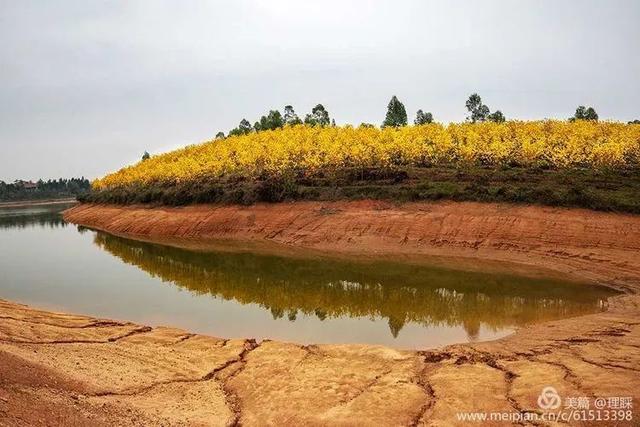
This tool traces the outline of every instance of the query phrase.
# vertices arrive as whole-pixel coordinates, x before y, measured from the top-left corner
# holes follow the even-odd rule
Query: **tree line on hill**
[[[335,121],[329,117],[329,113],[322,104],[318,104],[302,120],[296,113],[292,105],[284,106],[284,114],[277,110],[271,110],[252,125],[249,120],[243,118],[237,127],[228,132],[228,136],[243,135],[253,132],[278,129],[288,125],[306,124],[312,126],[335,126]],[[501,123],[506,121],[505,115],[499,110],[491,111],[478,94],[474,92],[466,101],[465,106],[469,114],[465,120],[474,123],[487,121]],[[406,126],[408,122],[407,112],[403,103],[394,95],[388,103],[385,119],[380,126],[384,127],[395,127]],[[598,115],[593,107],[578,106],[574,115],[567,120],[572,121],[581,120],[598,121]],[[419,109],[413,122],[416,126],[434,122],[433,114]],[[226,138],[224,132],[220,131],[216,135],[216,139]],[[364,127],[372,127],[375,125],[368,123],[360,123]],[[640,124],[640,120],[632,120],[628,124]]]
[[[272,130],[284,127],[286,125],[292,125],[303,124],[313,126],[335,126],[335,121],[330,119],[329,113],[321,103],[312,108],[311,113],[307,114],[302,121],[296,113],[292,105],[288,105],[284,107],[284,115],[277,110],[270,110],[268,114],[263,116],[251,126],[249,121],[243,118],[237,127],[229,131],[228,136],[240,135],[267,130]],[[224,132],[218,132],[216,139],[225,137]]]
[[[12,183],[7,183],[0,180],[0,201],[15,201],[39,199],[75,197],[89,191],[91,187],[91,182],[82,176],[81,178],[72,178],[68,179],[60,178],[56,180],[50,179],[46,181],[41,179],[36,182],[20,180],[17,180]]]
[[[228,131],[228,136],[235,136],[268,130],[274,130],[289,125],[305,124],[311,126],[335,126],[335,120],[330,118],[329,113],[322,104],[317,104],[302,120],[291,105],[285,105],[283,114],[278,110],[271,110],[252,125],[246,118],[242,119],[238,126]],[[469,114],[465,119],[472,123],[483,122],[492,122],[501,123],[506,121],[506,117],[500,110],[496,110],[492,113],[487,105],[483,103],[481,97],[475,92],[466,101],[465,106]],[[394,94],[388,104],[386,115],[381,127],[399,127],[408,125],[408,116],[404,105]],[[586,107],[581,105],[577,107],[573,116],[567,119],[571,122],[579,120],[598,121],[599,117],[593,106]],[[422,125],[434,122],[433,114],[419,109],[413,122],[416,125]],[[215,139],[223,139],[227,136],[221,131],[216,134]],[[373,127],[376,125],[362,122],[360,127]],[[149,153],[145,151],[142,157],[143,161],[150,158]],[[640,120],[628,121],[628,124],[640,124]]]

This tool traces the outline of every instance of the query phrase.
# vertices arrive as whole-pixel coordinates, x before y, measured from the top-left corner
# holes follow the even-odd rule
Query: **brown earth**
[[[207,244],[219,248],[221,243],[250,243],[258,250],[300,252],[318,251],[322,253],[356,256],[384,256],[412,260],[443,258],[485,269],[485,264],[505,263],[506,269],[527,266],[524,270],[553,272],[583,281],[599,282],[621,289],[640,289],[640,216],[597,212],[586,210],[466,202],[414,203],[399,205],[374,201],[345,202],[303,202],[241,206],[204,205],[181,207],[109,206],[84,204],[65,211],[65,220],[118,235],[146,240],[153,240],[180,246],[206,248]]]
[[[174,243],[203,245],[209,239],[264,240],[299,247],[352,254],[404,256],[454,256],[477,261],[514,262],[591,282],[606,283],[625,292],[610,299],[607,312],[529,326],[499,341],[450,346],[432,351],[402,351],[370,345],[300,345],[268,341],[216,339],[162,327],[152,328],[121,322],[46,312],[7,302],[0,303],[0,424],[13,425],[101,424],[136,425],[276,424],[281,425],[458,425],[458,412],[542,413],[536,402],[542,388],[553,385],[561,396],[592,398],[612,397],[640,398],[640,217],[576,210],[463,203],[392,205],[370,202],[307,203],[244,207],[201,206],[181,208],[78,206],[65,213],[68,221],[144,239],[181,238]],[[568,424],[589,424],[573,420]]]

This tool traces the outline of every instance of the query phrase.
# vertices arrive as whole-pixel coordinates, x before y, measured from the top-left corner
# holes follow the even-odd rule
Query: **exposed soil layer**
[[[202,205],[183,207],[118,206],[81,204],[65,212],[65,220],[120,235],[142,239],[164,241],[171,244],[204,248],[208,243],[219,246],[220,240],[252,244],[270,249],[303,252],[310,250],[353,256],[387,256],[417,259],[428,257],[449,257],[486,262],[505,262],[552,271],[581,280],[599,282],[622,289],[629,290],[640,283],[640,216],[597,212],[587,210],[465,202],[413,203],[399,205],[376,201],[351,201],[347,202],[300,202],[243,206]]]
[[[548,269],[583,280],[609,284],[627,292],[611,299],[607,312],[529,326],[498,341],[450,346],[432,351],[400,351],[371,345],[300,345],[269,341],[227,340],[202,336],[170,328],[155,328],[89,317],[45,312],[9,302],[0,302],[0,424],[55,425],[59,424],[178,425],[218,424],[223,425],[458,425],[458,412],[541,412],[536,401],[543,387],[554,386],[562,397],[627,397],[640,398],[640,244],[640,217],[572,210],[463,203],[392,205],[370,202],[339,202],[326,204],[308,202],[247,207],[196,206],[184,208],[153,208],[80,205],[65,214],[70,221],[120,234],[151,239],[172,237],[185,239],[231,239],[274,242],[291,246],[353,254],[408,256],[446,255],[478,260],[509,261]]]

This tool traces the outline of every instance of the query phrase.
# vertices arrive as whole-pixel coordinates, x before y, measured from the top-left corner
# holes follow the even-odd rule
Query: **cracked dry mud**
[[[455,425],[457,411],[537,411],[536,399],[543,386],[552,385],[564,396],[640,396],[640,323],[636,296],[615,297],[609,312],[532,326],[500,341],[446,347],[430,351],[401,351],[371,345],[320,345],[306,346],[271,341],[223,340],[164,327],[154,328],[71,315],[46,312],[9,302],[0,302],[0,423],[34,425],[142,425],[242,425],[285,424]]]
[[[448,426],[457,424],[457,411],[539,411],[536,400],[542,388],[552,384],[562,396],[632,396],[638,405],[640,382],[640,217],[567,210],[491,207],[482,221],[452,219],[475,227],[472,237],[483,242],[473,245],[468,232],[445,230],[447,219],[438,219],[441,229],[433,231],[429,215],[438,214],[438,205],[430,205],[420,222],[431,233],[441,233],[454,247],[471,246],[477,259],[506,259],[517,243],[516,257],[561,273],[613,286],[625,292],[610,299],[608,309],[601,313],[533,325],[497,341],[450,346],[429,351],[402,351],[372,345],[302,345],[245,339],[224,340],[164,327],[150,327],[83,316],[47,312],[0,300],[0,425],[237,425],[429,425]],[[322,226],[315,224],[315,234],[305,234],[302,227],[294,228],[298,241],[320,241],[325,247],[336,244],[329,235],[319,238]],[[392,228],[379,229],[377,238],[357,230],[367,243],[382,241],[377,247],[389,251]],[[449,215],[478,215],[476,206],[462,204],[452,207]],[[518,217],[532,224],[543,221],[552,229],[541,232],[518,223]],[[264,233],[270,228],[260,222],[260,211],[243,211]],[[125,228],[131,226],[110,207],[111,220]],[[333,230],[357,245],[358,239],[340,229],[335,222]],[[410,242],[417,236],[415,227],[405,234]],[[519,241],[509,242],[509,233],[519,233]],[[497,227],[501,223],[512,224],[508,231]],[[379,215],[398,214],[384,209]],[[359,210],[373,209],[360,203]],[[398,247],[406,251],[407,241]],[[287,239],[287,231],[277,236]],[[367,215],[359,213],[366,224]]]

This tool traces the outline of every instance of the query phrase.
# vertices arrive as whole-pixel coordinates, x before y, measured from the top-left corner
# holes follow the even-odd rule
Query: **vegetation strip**
[[[640,206],[640,129],[638,125],[586,120],[564,121],[485,122],[442,125],[435,123],[398,127],[342,127],[297,125],[218,139],[149,158],[94,181],[92,193],[79,197],[84,201],[106,203],[154,203],[170,205],[201,203],[233,203],[250,204],[261,201],[276,202],[288,200],[333,200],[370,198],[402,201],[439,199],[533,203],[639,213]]]

